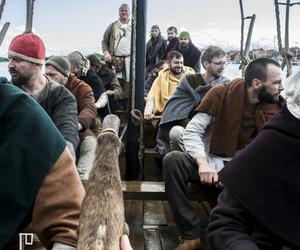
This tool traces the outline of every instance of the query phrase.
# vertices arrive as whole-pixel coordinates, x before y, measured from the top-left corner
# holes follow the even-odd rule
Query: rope
[[[240,71],[241,69],[243,73],[241,74],[244,75],[244,72],[246,67],[250,62],[251,61],[248,55],[242,54],[241,59],[241,63],[239,67]]]
[[[139,128],[139,148],[138,155],[140,171],[139,172],[139,179],[142,179],[143,175],[143,168],[144,150],[144,143],[143,134],[144,136],[143,127],[143,115],[140,110],[136,109],[131,110],[131,114],[134,122],[135,120],[137,124],[138,122]]]

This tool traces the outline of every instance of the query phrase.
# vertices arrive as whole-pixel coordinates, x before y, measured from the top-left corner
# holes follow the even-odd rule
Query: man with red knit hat
[[[41,105],[51,118],[56,126],[62,134],[67,143],[68,148],[74,157],[75,159],[75,151],[79,142],[78,131],[77,107],[75,98],[68,90],[56,82],[44,75],[42,71],[42,65],[45,60],[45,47],[42,40],[37,35],[30,33],[25,33],[15,37],[11,43],[8,51],[9,61],[8,66],[11,77],[11,82],[29,94]]]
[[[52,250],[75,250],[77,245],[77,228],[79,224],[80,207],[84,196],[84,190],[77,172],[75,164],[67,147],[74,151],[78,142],[77,113],[76,101],[72,94],[62,86],[42,74],[42,67],[45,57],[45,48],[41,38],[31,33],[25,33],[15,37],[11,42],[8,53],[9,57],[8,66],[12,83],[18,87],[6,84],[2,84],[0,91],[0,120],[5,121],[0,124],[0,157],[2,155],[0,171],[1,182],[0,202],[1,206],[0,221],[0,249],[17,249],[15,245],[22,235],[18,234],[26,228],[26,233],[34,232],[45,247]],[[39,106],[29,95],[30,95],[41,104]],[[56,129],[52,121],[56,124]]]

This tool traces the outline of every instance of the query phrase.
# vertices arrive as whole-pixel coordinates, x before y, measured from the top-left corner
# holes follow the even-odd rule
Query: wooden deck
[[[170,208],[167,201],[147,201],[129,200],[125,200],[125,217],[130,229],[130,235],[129,237],[134,250],[170,250],[175,248],[178,243],[178,239],[180,235],[179,229],[174,222]],[[204,232],[208,222],[208,214],[209,208],[206,202],[201,203],[193,201],[193,206],[197,212],[201,219],[202,223],[201,239],[203,244],[203,249],[206,250],[210,249],[204,236]]]
[[[146,193],[144,192],[142,200],[136,200],[136,193],[124,193],[125,217],[130,229],[130,235],[129,237],[134,250],[169,250],[173,249],[178,245],[180,232],[174,221],[168,202],[165,199],[159,192],[164,191],[161,187],[156,186],[153,193]],[[152,149],[145,149],[144,160],[144,190],[151,189],[151,182],[156,183],[161,183],[162,179],[161,172],[161,162],[162,158]],[[210,209],[209,204],[205,202],[192,201],[192,205],[200,218],[202,223],[201,238],[203,246],[203,250],[210,250],[210,249],[204,235],[205,230],[208,223],[208,216]],[[155,199],[159,196],[161,200],[149,200],[151,196]],[[124,170],[122,162],[120,162],[121,172]],[[134,200],[130,200],[130,195],[135,196]],[[137,183],[133,182],[132,187]],[[196,200],[195,195],[193,200]],[[136,190],[138,188],[132,188]]]

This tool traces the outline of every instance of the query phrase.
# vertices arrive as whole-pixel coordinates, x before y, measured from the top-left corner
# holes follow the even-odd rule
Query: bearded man
[[[229,79],[223,76],[223,72],[226,64],[226,53],[221,48],[214,46],[209,46],[204,52],[201,58],[202,65],[206,71],[203,73],[187,74],[182,77],[175,91],[166,104],[162,114],[157,136],[157,150],[163,155],[172,150],[177,150],[184,151],[184,145],[182,140],[182,136],[184,129],[193,116],[194,115],[194,111],[198,104],[209,90],[216,85],[222,83],[229,82]]]
[[[176,88],[178,84],[181,77],[185,72],[194,73],[193,69],[189,67],[183,66],[184,60],[182,54],[176,51],[172,51],[174,52],[169,53],[167,61],[168,67],[160,72],[158,76],[155,80],[147,96],[147,100],[144,113],[144,119],[148,120],[152,120],[156,116],[161,114],[168,99],[172,95]]]
[[[42,65],[45,60],[45,47],[43,42],[37,35],[30,33],[25,33],[15,37],[11,43],[8,52],[9,60],[8,64],[9,72],[11,75],[11,81],[13,84],[29,94],[39,103],[48,114],[58,129],[62,134],[73,157],[75,158],[75,151],[79,142],[78,128],[77,107],[75,98],[72,93],[58,83],[52,80],[47,76],[43,74]]]
[[[158,25],[153,25],[151,28],[150,35],[151,33],[150,38],[147,42],[146,47],[146,72],[147,76],[150,76],[152,71],[157,63],[161,60],[160,59],[165,51],[167,45],[167,41],[162,35],[160,29]]]
[[[220,192],[211,185],[219,182],[218,172],[223,168],[225,163],[230,161],[235,154],[249,143],[261,130],[266,121],[275,113],[279,111],[281,107],[281,102],[280,93],[283,89],[282,82],[282,72],[279,64],[274,60],[267,58],[260,58],[251,62],[246,69],[245,74],[245,79],[239,78],[234,80],[227,84],[218,84],[209,91],[196,109],[197,113],[188,124],[183,135],[184,144],[186,153],[175,151],[168,153],[163,160],[163,173],[167,197],[176,223],[181,231],[182,237],[180,244],[177,249],[201,249],[200,233],[201,233],[200,219],[194,212],[189,200],[188,183],[191,182],[198,184],[203,189],[208,189],[216,194]]]
[[[179,35],[179,43],[176,45],[175,50],[178,51],[183,54],[185,66],[189,66],[195,70],[195,72],[200,72],[200,66],[201,68],[200,62],[201,52],[192,42],[192,40],[190,34],[186,31],[182,31]]]
[[[267,249],[300,249],[299,226],[299,211],[300,207],[299,198],[299,175],[300,125],[300,72],[298,71],[285,81],[285,95],[287,100],[280,111],[265,125],[263,131],[241,152],[228,164],[222,170],[219,175],[224,187],[218,199],[218,205],[210,212],[210,222],[207,229],[207,238],[213,249],[246,249],[250,250]],[[269,94],[267,99],[272,99]]]

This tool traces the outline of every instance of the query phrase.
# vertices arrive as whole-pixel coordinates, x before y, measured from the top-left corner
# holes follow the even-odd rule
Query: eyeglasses
[[[211,61],[210,63],[212,63],[218,66],[222,66],[221,65],[223,66],[227,64],[227,62],[225,61],[215,62]]]

